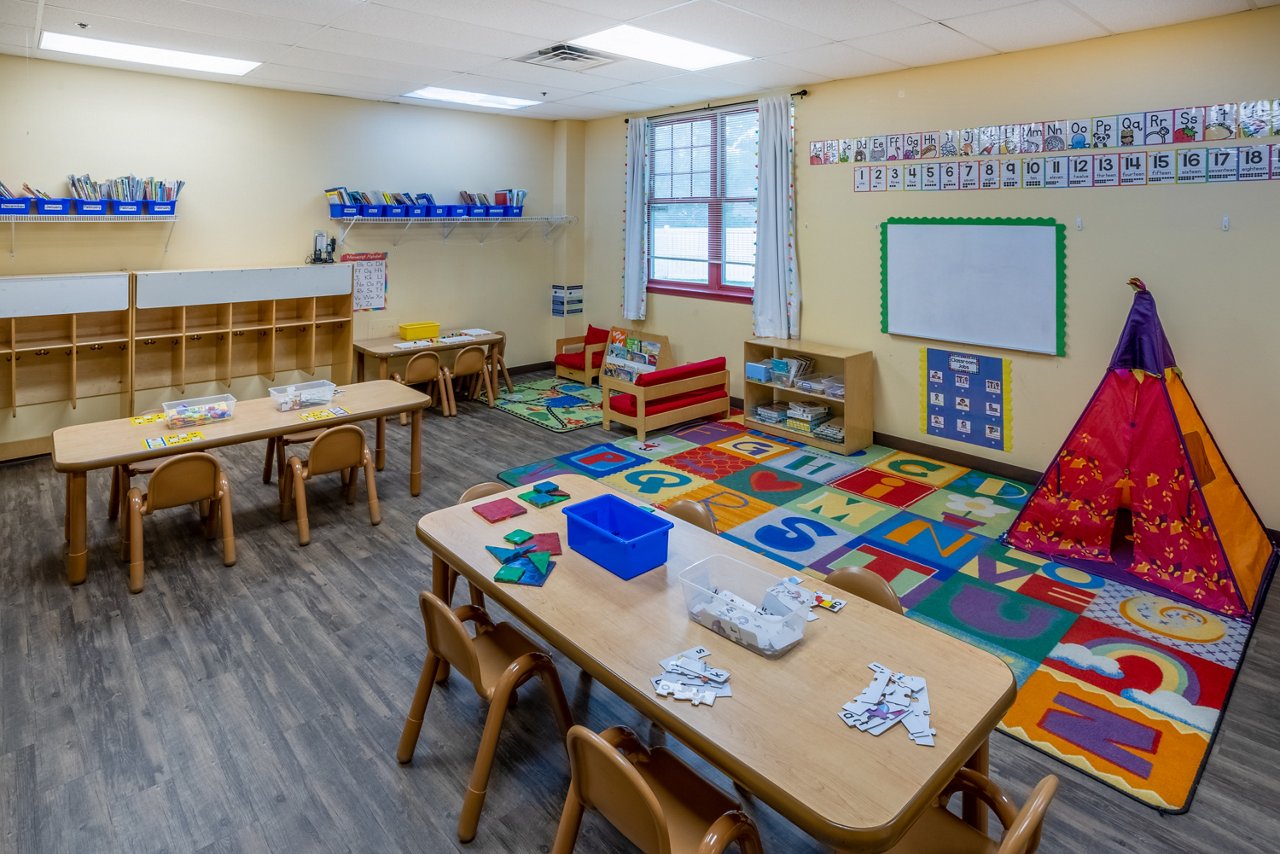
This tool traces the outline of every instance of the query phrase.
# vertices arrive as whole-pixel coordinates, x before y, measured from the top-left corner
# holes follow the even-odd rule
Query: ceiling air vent
[[[567,44],[557,44],[520,57],[519,61],[541,66],[573,71],[580,71],[600,66],[614,61],[611,56],[591,51],[585,48]]]

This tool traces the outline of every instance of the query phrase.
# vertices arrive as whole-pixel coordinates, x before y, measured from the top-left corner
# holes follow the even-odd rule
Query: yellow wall
[[[1274,328],[1280,302],[1275,286],[1274,242],[1280,231],[1280,183],[1097,189],[854,194],[851,165],[807,166],[809,140],[1092,115],[1280,96],[1279,8],[1270,9],[1083,43],[813,86],[796,107],[798,242],[803,338],[870,348],[876,353],[876,429],[887,434],[920,440],[1034,469],[1044,469],[1101,378],[1131,299],[1125,280],[1138,275],[1152,287],[1172,344],[1200,409],[1266,523],[1280,526],[1280,455],[1267,423],[1280,413],[1280,386],[1275,380]],[[878,224],[890,216],[1049,216],[1067,224],[1068,322],[1065,359],[957,345],[961,349],[1013,359],[1013,451],[1005,454],[921,435],[919,428],[919,347],[930,342],[880,333]],[[620,321],[621,223],[625,126],[620,118],[591,122],[587,130],[587,314],[596,324]],[[723,353],[740,366],[742,339],[752,334],[749,307],[666,296],[651,296],[646,327],[670,336],[680,361]],[[1222,216],[1230,216],[1230,232],[1221,231]]]
[[[455,202],[460,189],[528,188],[526,215],[581,214],[582,185],[571,144],[583,135],[580,122],[553,122],[263,89],[0,55],[0,179],[15,189],[25,181],[56,196],[65,194],[65,175],[88,173],[100,180],[128,173],[187,180],[167,255],[163,252],[169,225],[25,225],[17,228],[15,257],[0,251],[0,275],[111,270],[270,266],[300,264],[311,249],[316,228],[336,235],[341,226],[328,220],[322,189],[339,183],[355,189],[429,191],[442,203]],[[517,243],[521,229],[503,225],[482,244],[464,228],[443,242],[440,230],[416,227],[395,247],[399,226],[363,226],[350,232],[345,251],[389,251],[389,309],[356,314],[355,338],[394,334],[399,322],[432,319],[453,327],[481,326],[509,333],[508,362],[515,365],[548,360],[556,327],[549,315],[549,286],[558,276],[581,274],[580,234],[573,237],[568,260],[536,230]],[[17,418],[0,418],[0,444],[43,434],[64,421],[117,416],[118,399],[86,400],[75,413],[63,405],[24,407]],[[577,172],[553,169],[557,157]],[[261,393],[255,385],[235,393]]]

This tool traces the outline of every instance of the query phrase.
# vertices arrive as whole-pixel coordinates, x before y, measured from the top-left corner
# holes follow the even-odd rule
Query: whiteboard
[[[129,273],[114,273],[0,277],[0,317],[22,317],[127,310],[129,306]]]
[[[882,332],[944,341],[1058,355],[1065,354],[1065,227],[1052,219],[891,218],[881,225],[882,279]]]
[[[318,264],[301,266],[237,269],[182,270],[136,272],[136,303],[137,308],[154,308],[341,295],[352,293],[352,269],[350,264]]]

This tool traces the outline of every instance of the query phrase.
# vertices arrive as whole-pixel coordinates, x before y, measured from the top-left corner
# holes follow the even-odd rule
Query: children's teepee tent
[[[1135,299],[1106,375],[1044,476],[1006,535],[1004,542],[1022,550],[1112,576],[1127,572],[1126,583],[1163,588],[1208,609],[1233,617],[1255,614],[1265,582],[1277,557],[1261,522],[1226,463],[1187,390],[1158,317],[1153,296],[1139,279],[1130,279]]]

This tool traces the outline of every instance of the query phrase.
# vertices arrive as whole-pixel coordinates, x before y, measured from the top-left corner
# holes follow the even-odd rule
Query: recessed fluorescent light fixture
[[[259,66],[260,62],[234,59],[89,38],[45,31],[41,33],[40,49],[148,65],[152,65],[221,74],[241,76]]]
[[[725,65],[750,59],[751,57],[626,25],[621,25],[598,33],[571,40],[571,44],[605,52],[693,71]]]
[[[511,110],[535,105],[543,102],[530,100],[428,86],[406,94],[404,97],[451,102],[475,106]]]

